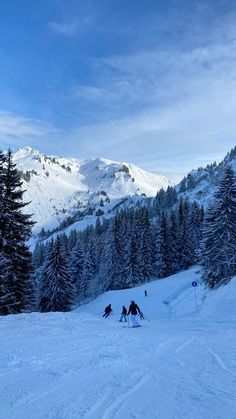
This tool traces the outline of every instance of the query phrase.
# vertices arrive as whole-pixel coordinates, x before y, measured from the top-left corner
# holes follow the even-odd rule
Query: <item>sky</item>
[[[220,161],[236,142],[236,2],[225,0],[69,0],[43,0],[39,1],[1,0],[0,20],[0,148],[4,149],[10,146],[13,150],[27,145],[49,154],[71,156],[82,159],[96,157],[103,157],[113,160],[131,162],[145,169],[178,177],[190,170],[214,161]]]

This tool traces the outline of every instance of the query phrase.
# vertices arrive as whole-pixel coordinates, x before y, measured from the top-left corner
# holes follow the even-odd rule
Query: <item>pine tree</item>
[[[85,257],[83,245],[80,239],[78,239],[76,244],[72,251],[72,252],[70,260],[70,266],[71,266],[70,270],[72,275],[73,281],[75,283],[77,291],[79,292],[81,290],[81,286],[83,278],[84,266],[85,261]]]
[[[81,279],[79,283],[79,289],[78,291],[81,297],[86,297],[90,294],[89,293],[94,291],[92,285],[92,281],[96,282],[95,281],[95,279],[97,272],[97,268],[96,247],[95,245],[94,234],[90,239],[86,245],[85,249],[84,258],[83,273]]]
[[[190,190],[194,189],[196,185],[195,184],[195,180],[192,174],[188,174],[187,179],[187,189]]]
[[[49,253],[43,269],[40,293],[40,309],[42,312],[55,311],[69,311],[75,300],[75,288],[70,271],[69,262],[66,256],[66,254],[59,237],[58,236]]]
[[[187,180],[185,176],[180,183],[179,186],[179,192],[181,193],[185,192],[187,188],[186,184]]]
[[[41,269],[45,260],[45,248],[44,244],[40,243],[37,243],[34,250],[33,255],[33,264],[34,270]]]
[[[0,151],[0,251],[4,250],[3,249],[3,243],[4,239],[3,235],[4,221],[6,208],[5,207],[6,205],[4,197],[5,187],[6,172],[5,165],[5,160],[6,162],[5,155]]]
[[[145,282],[149,280],[152,273],[153,272],[152,267],[152,254],[151,243],[152,245],[151,227],[149,217],[149,213],[147,209],[145,209],[145,208],[141,210],[141,223],[140,227],[142,235],[142,282]]]
[[[214,197],[215,199],[214,203],[207,212],[202,234],[201,251],[203,274],[204,279],[208,286],[212,288],[217,286],[224,282],[227,282],[232,276],[236,274],[236,188],[234,174],[231,167],[227,167],[220,183],[219,188]]]
[[[121,267],[121,274],[120,287],[121,289],[130,288],[132,285],[132,279],[134,274],[133,270],[132,261],[133,241],[132,237],[133,231],[133,214],[131,211],[123,214],[123,224],[122,228],[123,232],[123,249],[121,257],[122,262]]]
[[[72,230],[70,233],[68,241],[68,250],[70,251],[76,246],[77,240],[77,232],[76,230]]]
[[[126,288],[130,288],[132,284],[133,271],[132,270],[132,239],[131,234],[126,236],[128,237],[125,240],[124,251],[124,255],[122,267],[121,278],[121,284],[120,288],[124,289]],[[130,228],[127,228],[127,234],[130,230]]]
[[[9,314],[14,311],[15,305],[15,296],[14,283],[12,279],[12,274],[13,268],[11,264],[11,259],[7,258],[5,254],[2,252],[0,252],[0,313],[1,315],[5,315]]]
[[[132,219],[131,230],[131,250],[130,254],[131,260],[131,273],[130,286],[133,287],[144,282],[144,272],[145,268],[144,251],[144,241],[146,243],[144,239],[145,219],[143,209],[139,209],[134,212]],[[149,270],[149,264],[147,268]]]
[[[166,193],[162,187],[157,193],[157,194],[154,201],[154,207],[156,208],[157,212],[158,213],[166,207]]]
[[[168,209],[172,207],[177,201],[177,194],[176,189],[170,186],[169,185],[166,191],[166,209]]]
[[[201,237],[204,215],[204,211],[195,201],[191,206],[190,217],[191,237],[191,241],[192,249],[194,253],[194,261],[198,261],[198,254]]]
[[[194,262],[194,253],[192,245],[191,235],[190,214],[190,207],[188,202],[181,200],[179,205],[178,212],[178,251],[179,259],[178,263],[179,265],[179,269],[186,269],[190,267]]]
[[[173,210],[170,215],[169,220],[170,229],[169,227],[170,250],[171,252],[170,269],[170,273],[173,274],[179,271],[179,263],[180,257],[179,253],[178,234],[178,228],[176,211]]]
[[[117,234],[116,230],[117,224],[116,217],[111,220],[110,225],[106,234],[105,246],[104,253],[104,267],[106,272],[106,276],[109,284],[109,289],[116,289],[117,286],[120,280],[119,257],[117,247]]]
[[[18,170],[13,162],[13,157],[10,149],[5,157],[1,154],[0,159],[0,181],[1,185],[0,206],[0,250],[2,257],[2,269],[5,273],[4,288],[7,294],[12,296],[12,291],[14,294],[14,303],[11,296],[9,305],[3,295],[1,299],[4,303],[0,302],[0,306],[5,308],[0,310],[0,313],[9,314],[17,313],[31,309],[34,301],[34,285],[31,280],[30,274],[31,268],[31,255],[26,243],[30,236],[33,223],[30,219],[31,216],[23,213],[22,210],[28,203],[23,203],[23,195],[22,184]],[[3,266],[5,261],[7,265]]]
[[[171,272],[171,257],[170,238],[168,224],[168,219],[166,213],[161,213],[159,220],[158,230],[158,234],[156,240],[156,259],[155,264],[154,271],[159,278],[167,277]]]

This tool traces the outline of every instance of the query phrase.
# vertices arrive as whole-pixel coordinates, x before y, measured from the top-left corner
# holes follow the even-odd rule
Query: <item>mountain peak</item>
[[[155,196],[158,190],[162,188],[166,189],[170,184],[169,180],[164,176],[148,172],[132,164],[114,161],[104,158],[94,158],[86,160],[81,160],[73,158],[50,156],[30,147],[23,147],[14,154],[14,160],[22,174],[25,190],[25,200],[30,203],[28,210],[34,214],[34,219],[37,223],[34,230],[39,231],[42,227],[51,230],[59,226],[61,222],[70,217],[76,218],[79,212],[80,219],[92,214],[95,220],[98,215],[108,216],[117,205],[130,197],[147,196]]]
[[[14,156],[15,160],[22,159],[29,156],[38,155],[36,156],[42,155],[39,150],[31,148],[30,146],[25,146],[17,150],[14,154]]]

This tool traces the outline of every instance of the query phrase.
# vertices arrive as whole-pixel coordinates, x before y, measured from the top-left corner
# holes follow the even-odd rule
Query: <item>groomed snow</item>
[[[83,419],[134,419],[234,419],[236,410],[236,335],[235,330],[236,310],[235,300],[236,280],[216,291],[206,291],[200,284],[197,288],[198,311],[195,313],[195,295],[191,284],[193,280],[199,280],[198,267],[166,279],[152,282],[134,289],[109,292],[102,295],[92,302],[70,313],[27,314],[4,317],[0,318],[1,335],[0,378],[0,419]],[[148,320],[142,322],[144,327],[134,329],[118,322],[122,304],[128,305],[131,298],[135,299],[146,316]],[[104,306],[111,303],[113,307],[114,313],[109,320],[101,317]],[[144,297],[144,288],[148,293],[148,297]]]

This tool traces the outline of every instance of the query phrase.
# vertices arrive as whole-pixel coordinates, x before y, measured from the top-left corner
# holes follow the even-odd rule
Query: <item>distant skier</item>
[[[123,322],[123,319],[126,323],[127,321],[127,310],[125,306],[123,306],[122,309],[121,317],[119,321],[122,322]]]
[[[104,317],[106,318],[109,317],[110,313],[111,315],[112,309],[111,304],[110,304],[106,307],[105,308],[103,316]]]
[[[138,306],[135,302],[136,301],[132,300],[130,305],[129,308],[128,315],[131,314],[132,327],[138,327],[140,326],[137,320],[137,314],[141,312],[139,307]]]
[[[145,297],[147,297],[147,290],[145,290],[144,293]]]

